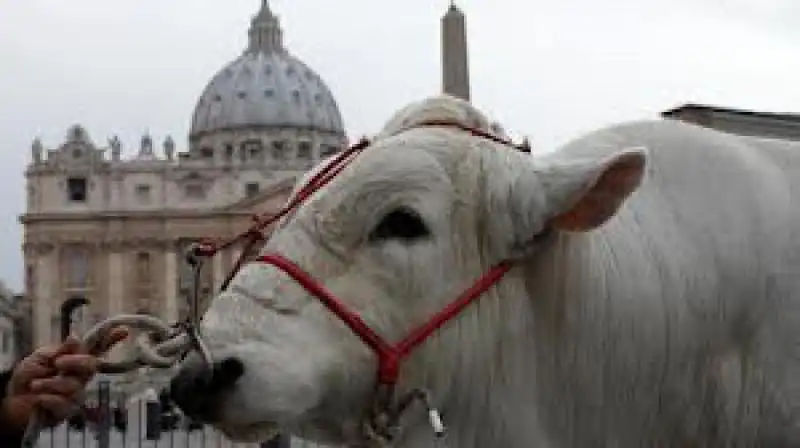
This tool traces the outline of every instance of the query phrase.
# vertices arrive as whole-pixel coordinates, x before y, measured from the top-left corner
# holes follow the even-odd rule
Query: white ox
[[[533,157],[456,128],[417,126],[428,119],[445,119],[490,131],[488,119],[468,104],[445,96],[413,104],[397,114],[365,151],[274,232],[263,253],[277,252],[296,262],[389,340],[397,340],[443,307],[500,259],[515,258],[516,265],[500,282],[425,343],[402,365],[401,388],[423,387],[430,391],[449,428],[449,447],[631,447],[788,446],[800,443],[800,368],[800,319],[782,272],[790,271],[800,157],[800,147],[783,142],[739,137],[675,121],[633,122],[594,132],[551,154]],[[376,380],[376,357],[341,321],[279,269],[258,262],[244,267],[229,290],[216,297],[203,318],[203,331],[223,377],[213,388],[191,383],[201,367],[190,360],[173,383],[176,401],[237,439],[262,439],[277,428],[323,442],[358,446],[360,421],[371,402]],[[432,447],[432,434],[422,410],[408,412],[398,447]],[[535,239],[547,228],[554,232]]]

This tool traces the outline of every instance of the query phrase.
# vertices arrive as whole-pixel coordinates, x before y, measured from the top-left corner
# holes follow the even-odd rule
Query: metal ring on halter
[[[190,315],[185,328],[191,342],[200,354],[204,363],[208,367],[207,372],[211,372],[213,365],[213,360],[210,351],[200,335],[199,328],[201,318],[199,314],[200,310],[200,282],[201,270],[203,266],[203,245],[196,243],[190,246],[186,253],[186,261],[193,267],[193,289],[190,299]]]

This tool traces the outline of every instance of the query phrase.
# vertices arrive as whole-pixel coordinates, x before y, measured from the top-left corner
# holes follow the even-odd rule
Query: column
[[[128,311],[125,306],[125,293],[126,289],[125,276],[125,269],[124,248],[120,241],[108,241],[103,246],[105,251],[107,272],[103,275],[107,277],[105,281],[106,290],[105,294],[106,298],[106,316],[101,316],[101,320],[110,317],[124,313]],[[118,360],[129,355],[130,348],[123,345],[118,345],[106,356],[112,360]],[[99,300],[104,294],[97,294],[95,300]]]
[[[164,253],[164,268],[165,272],[164,279],[164,319],[169,323],[177,321],[179,316],[178,299],[178,270],[177,255],[174,246],[169,244]]]
[[[53,326],[58,313],[54,303],[58,302],[56,291],[56,283],[58,278],[57,259],[57,251],[51,247],[38,251],[36,263],[35,282],[35,296],[33,304],[34,325],[33,348],[54,342],[58,335],[53,335]]]
[[[224,259],[226,255],[226,251],[221,251],[211,258],[212,265],[213,285],[213,291],[211,291],[211,297],[215,296],[220,289],[224,279],[227,274],[224,268]]]
[[[117,315],[127,312],[124,305],[125,301],[124,295],[125,291],[124,256],[119,247],[113,247],[107,252],[108,262],[108,277],[107,281],[108,291],[108,304],[107,308],[108,317]]]

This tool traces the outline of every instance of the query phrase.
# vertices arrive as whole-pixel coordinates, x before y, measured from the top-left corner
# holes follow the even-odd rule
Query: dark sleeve
[[[19,447],[22,442],[22,438],[23,434],[16,428],[7,428],[1,418],[0,421],[0,446],[5,447]],[[0,373],[0,403],[4,402],[7,389],[7,385],[11,377],[12,369],[4,372]]]

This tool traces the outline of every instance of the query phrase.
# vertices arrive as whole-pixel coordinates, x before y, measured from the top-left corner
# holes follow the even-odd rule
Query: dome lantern
[[[250,28],[248,32],[249,40],[248,52],[263,52],[267,53],[274,52],[285,52],[282,36],[282,30],[278,19],[272,12],[269,7],[267,0],[262,0],[262,5],[260,10],[252,20]]]

